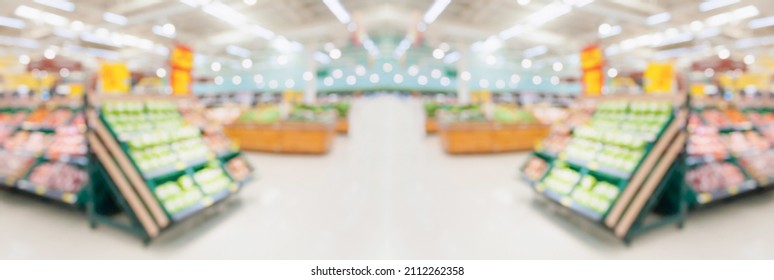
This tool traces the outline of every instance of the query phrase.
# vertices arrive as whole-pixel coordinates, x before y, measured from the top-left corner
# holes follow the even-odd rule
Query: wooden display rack
[[[686,125],[688,117],[687,102],[685,96],[626,96],[595,97],[588,100],[605,101],[613,100],[628,101],[671,101],[678,109],[674,110],[675,115],[672,121],[668,124],[634,172],[624,181],[625,187],[617,199],[611,206],[606,215],[588,215],[583,207],[579,207],[570,199],[559,195],[537,185],[533,186],[535,190],[549,200],[555,202],[560,208],[583,217],[609,231],[616,237],[629,244],[634,237],[658,227],[670,224],[676,224],[681,228],[684,223],[687,210],[687,204],[683,198],[686,193],[687,187],[683,179],[686,171],[684,149],[687,138]],[[597,172],[596,167],[580,165],[580,173],[585,174]],[[657,207],[663,207],[669,206],[670,211],[663,215],[653,215]]]
[[[347,118],[343,118],[339,117],[336,122],[336,132],[340,134],[346,134],[348,133],[349,123]]]
[[[281,153],[320,154],[327,153],[331,148],[336,131],[334,124],[316,123],[288,122],[283,121],[278,123],[265,125],[251,124],[234,124],[225,126],[224,131],[229,138],[237,142],[242,149],[253,151]]]
[[[502,124],[494,122],[472,122],[468,123],[440,123],[438,127],[438,132],[443,146],[447,153],[455,154],[496,153],[501,152],[522,151],[534,149],[534,144],[539,140],[547,136],[550,130],[549,126],[538,124]]]
[[[427,117],[425,121],[425,130],[427,134],[433,134],[438,132],[438,122],[436,118],[431,118]]]

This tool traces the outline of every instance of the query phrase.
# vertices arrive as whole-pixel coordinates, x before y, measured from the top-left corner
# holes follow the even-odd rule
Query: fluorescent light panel
[[[40,21],[41,20],[45,23],[56,26],[66,26],[69,22],[66,18],[55,14],[42,11],[41,10],[24,5],[19,5],[14,12],[15,15],[27,19]]]
[[[345,24],[350,22],[351,18],[349,14],[339,1],[340,0],[323,0],[324,3],[334,15],[340,22]]]
[[[227,53],[232,55],[237,56],[244,58],[246,58],[250,57],[251,53],[249,50],[234,45],[231,45],[227,46],[226,51]]]
[[[540,45],[532,48],[526,49],[523,53],[525,57],[530,58],[542,55],[547,53],[548,52],[548,48],[544,45]]]
[[[618,35],[622,32],[622,27],[619,25],[613,25],[615,26],[611,26],[611,28],[609,32],[605,34],[600,34],[600,38],[607,38],[612,37]]]
[[[128,23],[128,19],[126,17],[113,13],[107,12],[103,14],[103,19],[108,22],[120,25],[125,25]]]
[[[646,21],[648,25],[655,25],[669,21],[671,18],[671,14],[668,12],[664,12],[662,13],[656,14],[649,17],[648,17]]]
[[[72,3],[68,1],[60,0],[34,0],[35,3],[43,5],[61,10],[69,12],[73,12],[75,9],[75,5]]]
[[[537,27],[542,25],[570,12],[573,8],[569,5],[558,2],[555,2],[545,6],[531,15],[527,17],[527,22],[532,26]]]
[[[740,2],[740,0],[711,0],[700,3],[699,8],[700,12],[705,12],[724,7],[735,4]]]
[[[221,20],[235,26],[240,26],[246,23],[247,20],[245,16],[239,13],[232,8],[220,2],[213,2],[213,3],[203,6],[202,9],[204,12],[216,17]]]
[[[175,36],[175,34],[166,32],[162,26],[158,25],[154,25],[152,28],[152,32],[157,35],[169,38],[174,38]]]
[[[0,16],[0,26],[3,26],[18,29],[22,29],[26,27],[26,25],[24,21],[19,19]]]
[[[769,17],[761,18],[760,18],[749,21],[748,26],[749,28],[754,29],[762,28],[772,26],[774,26],[774,16]]]
[[[435,21],[440,14],[444,11],[446,7],[450,4],[451,0],[436,0],[433,4],[424,15],[423,17],[423,21],[428,24],[429,24]]]

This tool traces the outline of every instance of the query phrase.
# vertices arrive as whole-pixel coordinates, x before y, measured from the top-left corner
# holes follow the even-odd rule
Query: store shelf
[[[729,159],[728,155],[724,158],[718,159],[714,157],[707,155],[703,156],[690,156],[686,157],[686,164],[689,166],[694,166],[709,163],[721,162],[725,161]]]
[[[546,188],[539,184],[536,184],[534,188],[535,191],[541,194],[550,200],[559,204],[577,213],[582,216],[591,220],[595,222],[601,222],[603,218],[603,215],[592,210],[576,202],[568,196],[562,195],[551,190]]]
[[[13,176],[0,176],[0,186],[11,188],[13,188],[17,182],[18,178],[17,178]]]
[[[174,173],[183,171],[188,168],[198,166],[206,163],[212,159],[211,157],[201,157],[203,158],[193,159],[194,160],[181,161],[175,164],[145,172],[142,173],[143,178],[147,180],[151,180],[168,175]]]
[[[183,220],[195,214],[200,212],[209,207],[227,198],[232,194],[237,192],[240,188],[235,184],[233,184],[229,187],[224,189],[219,192],[205,197],[199,201],[192,205],[184,209],[170,215],[172,220],[176,222]]]
[[[50,155],[46,154],[43,154],[42,157],[43,159],[54,162],[59,162],[64,163],[71,164],[84,167],[88,165],[88,158],[84,156],[62,156],[54,159]]]
[[[737,186],[729,186],[729,187],[711,192],[704,192],[696,194],[696,201],[702,205],[725,199],[731,197],[735,196],[739,194],[751,191],[757,188],[756,182],[752,180],[748,180]]]
[[[613,177],[617,179],[626,180],[631,177],[632,173],[615,168],[599,164],[595,162],[576,158],[573,157],[561,156],[567,163],[574,166],[578,168],[585,168],[596,175],[600,175],[604,176]]]
[[[44,197],[67,204],[74,205],[78,203],[78,195],[74,193],[64,192],[46,187],[47,186],[36,185],[26,180],[19,180],[17,186],[18,189],[26,192],[34,194],[39,196]]]

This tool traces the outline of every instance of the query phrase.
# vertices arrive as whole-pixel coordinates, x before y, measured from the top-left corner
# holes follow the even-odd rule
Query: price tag
[[[207,197],[202,200],[202,204],[206,207],[207,207],[211,206],[214,202],[211,198]]]
[[[734,195],[738,194],[739,190],[738,186],[732,185],[733,186],[729,186],[727,189],[728,194],[733,195]]]
[[[698,197],[698,201],[701,203],[706,203],[712,200],[712,194],[710,193],[700,193]]]
[[[35,189],[35,193],[38,195],[42,195],[46,193],[47,188],[43,186],[36,186]]]
[[[588,169],[592,171],[597,171],[599,167],[599,164],[595,162],[591,162],[590,164],[589,162]]]
[[[178,162],[175,167],[176,167],[177,170],[180,171],[184,170],[186,167],[185,163],[181,162]]]
[[[571,199],[568,197],[562,197],[560,200],[560,204],[561,204],[566,207],[569,207],[572,203],[572,199]]]
[[[70,193],[64,193],[62,196],[62,201],[66,202],[67,203],[71,203],[71,204],[76,202],[76,198],[74,194]]]

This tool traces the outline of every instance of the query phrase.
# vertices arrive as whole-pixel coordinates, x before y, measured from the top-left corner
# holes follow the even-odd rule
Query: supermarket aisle
[[[774,225],[764,220],[774,209],[774,198],[770,192],[692,214],[684,231],[666,228],[641,237],[629,248],[575,224],[549,211],[526,186],[513,179],[514,172],[526,154],[451,157],[443,153],[436,136],[423,136],[422,113],[419,102],[390,95],[361,99],[352,109],[351,136],[338,138],[331,153],[322,157],[252,154],[248,158],[259,168],[262,178],[249,185],[240,196],[220,213],[199,223],[180,228],[146,248],[131,236],[107,227],[90,230],[83,214],[5,192],[0,192],[0,258],[124,258],[201,259],[216,258],[301,259],[501,259],[527,258],[774,258]]]

